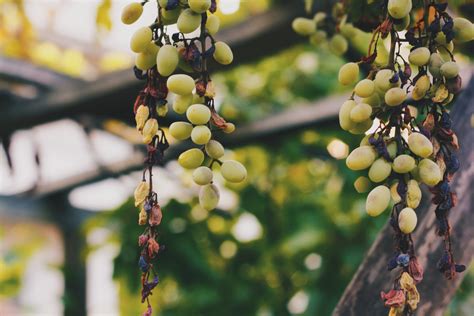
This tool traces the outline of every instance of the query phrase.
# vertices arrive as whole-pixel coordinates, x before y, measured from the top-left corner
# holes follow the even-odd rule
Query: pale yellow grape
[[[200,26],[202,18],[200,14],[194,12],[194,11],[190,9],[186,9],[181,12],[181,13],[178,18],[177,23],[178,30],[183,33],[190,33],[196,30]]]
[[[401,198],[399,194],[398,193],[397,189],[398,185],[398,181],[391,185],[390,190],[392,200],[396,203],[397,203],[401,202]]]
[[[417,216],[415,212],[412,208],[406,207],[408,208],[405,208],[400,212],[398,220],[398,224],[400,229],[403,233],[408,234],[412,233],[415,229],[417,224]]]
[[[391,163],[387,162],[384,158],[378,158],[378,159],[374,161],[369,170],[368,176],[371,181],[376,183],[384,181],[390,174],[392,169]]]
[[[344,54],[347,51],[348,47],[348,41],[340,34],[336,34],[330,39],[329,43],[329,47],[330,49],[335,55],[340,56]]]
[[[326,12],[320,11],[314,14],[313,20],[316,24],[317,25],[321,24],[326,18],[327,16]]]
[[[439,77],[441,74],[440,69],[443,63],[443,59],[441,58],[440,54],[436,53],[432,53],[430,57],[429,68],[429,72],[435,77]]]
[[[370,118],[370,116],[372,113],[372,108],[370,105],[363,103],[359,103],[361,104],[358,104],[351,110],[350,115],[350,119],[356,123],[360,123],[365,121]]]
[[[135,116],[135,118],[137,130],[141,131],[143,128],[149,116],[149,110],[148,106],[142,105],[140,105],[137,110]]]
[[[319,30],[314,33],[315,34],[310,35],[309,40],[309,41],[311,44],[316,46],[320,44],[325,42],[327,38],[327,32],[320,30]]]
[[[410,24],[411,20],[410,15],[406,15],[404,18],[398,21],[397,22],[399,23],[394,23],[394,27],[396,31],[400,32],[406,30]]]
[[[167,86],[170,92],[172,92],[179,95],[190,95],[195,87],[195,83],[193,78],[187,75],[183,74],[176,74],[171,76],[170,76],[167,81]]]
[[[415,154],[420,157],[425,158],[429,157],[433,152],[433,145],[429,139],[424,135],[423,134],[414,132],[415,133],[410,134],[408,138],[408,145],[411,151]]]
[[[209,34],[213,36],[218,32],[220,25],[220,20],[218,16],[214,15],[209,15],[206,22],[206,28]]]
[[[357,83],[357,84],[354,89],[355,94],[358,96],[362,98],[366,98],[371,96],[375,91],[375,85],[373,81],[369,79],[364,79]]]
[[[184,140],[190,137],[193,129],[193,125],[187,122],[175,122],[170,125],[169,130],[170,133],[175,139],[180,140]]]
[[[338,79],[340,84],[345,85],[350,85],[352,84],[358,79],[359,75],[359,67],[357,63],[349,62],[351,63],[347,63],[340,68],[338,75]]]
[[[345,38],[350,40],[351,39],[356,36],[359,31],[359,30],[352,25],[354,24],[349,23],[345,23],[341,25],[340,26],[340,32]]]
[[[341,128],[347,131],[354,127],[354,122],[350,119],[350,114],[353,108],[357,105],[355,101],[353,100],[346,100],[342,105],[339,111],[339,121]]]
[[[300,17],[293,19],[292,26],[293,30],[297,33],[301,35],[306,36],[310,35],[316,31],[316,24],[314,20],[301,17]]]
[[[221,173],[225,180],[233,183],[237,183],[241,182],[246,179],[247,175],[247,171],[245,167],[239,162],[234,160],[228,160],[223,162],[221,166]]]
[[[440,67],[440,71],[443,76],[448,79],[450,79],[456,77],[459,73],[459,67],[456,62],[450,61],[445,63]]]
[[[364,103],[371,105],[372,107],[376,107],[380,106],[381,102],[381,99],[378,93],[374,93],[370,96],[362,99],[361,102]]]
[[[367,130],[371,128],[373,123],[372,120],[368,119],[367,120],[359,123],[354,123],[355,125],[348,131],[351,133],[357,135],[364,134]]]
[[[417,100],[421,100],[426,94],[430,88],[431,83],[429,78],[428,75],[422,75],[416,82],[414,88],[412,92],[412,97],[415,101]]]
[[[376,153],[374,149],[370,146],[362,146],[353,150],[346,159],[346,164],[349,169],[354,170],[360,170],[367,169],[375,161],[376,157]]]
[[[192,10],[197,13],[203,13],[207,11],[210,8],[211,4],[211,0],[188,0],[188,4],[191,10]]]
[[[394,159],[396,157],[397,151],[397,145],[395,141],[391,142],[387,145],[387,150],[389,154],[390,158]]]
[[[420,204],[422,196],[422,193],[418,183],[416,180],[412,179],[408,181],[407,186],[407,198],[406,203],[407,201],[407,206],[414,209]]]
[[[462,43],[463,42],[468,42],[474,40],[474,25],[468,20],[464,18],[459,17],[455,17],[453,20],[453,29],[456,42],[457,41]]]
[[[140,17],[143,11],[143,9],[142,5],[138,2],[133,2],[135,3],[131,3],[123,8],[121,16],[121,19],[122,23],[127,24],[131,24],[138,20]]]
[[[130,43],[130,47],[133,52],[138,53],[145,51],[152,40],[152,32],[150,28],[148,27],[141,27],[133,34]]]
[[[204,160],[204,154],[201,150],[196,148],[192,148],[182,153],[181,154],[178,158],[178,162],[183,168],[188,169],[194,169],[200,166]]]
[[[141,52],[143,53],[138,53],[136,56],[135,62],[135,66],[139,69],[143,71],[145,71],[149,69],[155,65],[156,63],[156,55],[147,53],[145,52]]]
[[[219,192],[217,188],[214,184],[208,184],[201,187],[199,195],[199,200],[200,206],[206,210],[210,211],[216,208],[219,201],[220,196]]]
[[[368,195],[366,201],[366,211],[368,215],[374,217],[380,215],[388,206],[390,202],[391,194],[390,196],[390,191],[386,186],[380,185],[371,190]]]
[[[418,170],[421,181],[430,186],[433,186],[439,183],[442,179],[442,175],[441,171],[439,167],[436,163],[429,159],[425,158],[425,159],[421,160],[419,164],[418,165]]]
[[[393,87],[396,87],[400,85],[400,82],[398,81],[395,83],[391,83],[390,80],[393,77],[394,73],[392,70],[388,69],[383,69],[379,71],[378,71],[375,77],[374,81],[376,88],[377,88],[383,92],[384,92]]]
[[[236,126],[232,123],[227,122],[225,127],[223,131],[225,133],[229,134],[234,132],[236,127],[234,127]]]
[[[222,42],[216,42],[215,45],[215,50],[213,56],[216,61],[221,64],[226,65],[232,63],[233,59],[233,54],[231,49],[226,43]]]
[[[160,10],[162,15],[162,21],[164,25],[169,25],[177,23],[177,21],[181,12],[181,8],[177,7],[179,8],[177,8],[170,10],[166,10],[163,8]]]
[[[167,114],[169,109],[167,104],[162,104],[164,105],[157,105],[155,108],[157,113],[159,117],[165,117]]]
[[[416,166],[416,162],[414,158],[409,155],[405,154],[403,154],[396,157],[393,162],[393,170],[398,173],[407,173],[414,169]]]
[[[368,178],[363,176],[360,176],[355,180],[354,185],[355,190],[359,193],[365,193],[369,191],[370,187],[370,182]]]
[[[203,145],[207,143],[210,139],[212,135],[210,130],[207,126],[203,125],[199,125],[194,127],[191,134],[191,138],[194,143],[198,145]]]
[[[405,101],[406,97],[406,91],[400,88],[396,87],[388,90],[385,94],[385,103],[390,106],[397,106],[401,104]]]
[[[195,183],[199,185],[204,185],[208,184],[212,181],[213,177],[213,174],[211,169],[205,166],[203,166],[196,168],[193,172],[192,177]]]
[[[157,120],[152,118],[153,119],[148,119],[145,124],[142,131],[143,137],[143,141],[145,144],[149,144],[152,140],[153,138],[156,134],[159,128]]]
[[[387,8],[390,15],[391,16],[396,19],[402,19],[407,16],[410,12],[412,8],[412,0],[389,0]]]
[[[410,63],[416,66],[423,66],[427,64],[429,62],[430,58],[430,50],[426,47],[419,47],[410,52],[409,56],[408,57]]]
[[[184,114],[191,104],[192,102],[193,96],[192,94],[189,94],[185,95],[176,95],[172,106],[174,111],[179,114]]]
[[[205,124],[209,121],[211,116],[211,112],[209,108],[207,106],[200,104],[193,104],[187,109],[186,114],[187,117],[190,122],[195,125],[201,125]]]
[[[157,67],[158,71],[161,75],[166,77],[170,75],[175,71],[178,64],[179,60],[178,52],[175,46],[167,44],[167,45],[162,46],[158,52],[157,57]]]
[[[222,144],[215,140],[210,140],[205,146],[205,150],[208,156],[214,159],[220,159],[224,154],[224,148],[222,145]]]

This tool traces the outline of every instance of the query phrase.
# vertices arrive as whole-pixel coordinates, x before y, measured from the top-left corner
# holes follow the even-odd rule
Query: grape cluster
[[[231,133],[235,130],[235,125],[226,121],[217,114],[214,105],[215,90],[207,69],[207,63],[211,59],[220,64],[227,65],[233,61],[233,54],[231,49],[226,43],[217,41],[213,37],[218,31],[220,22],[215,13],[217,6],[215,0],[157,0],[158,16],[152,25],[140,27],[134,33],[130,42],[130,49],[137,54],[135,61],[135,73],[138,79],[146,80],[146,85],[137,97],[134,106],[136,127],[148,149],[142,180],[135,190],[135,204],[139,209],[139,225],[148,225],[139,239],[139,244],[142,249],[139,264],[142,271],[142,302],[147,302],[148,308],[144,315],[151,315],[152,310],[148,297],[159,280],[151,262],[163,247],[158,244],[156,228],[161,222],[162,214],[157,195],[152,186],[152,167],[161,163],[165,151],[169,146],[165,133],[161,126],[160,120],[167,115],[169,93],[175,96],[171,107],[176,113],[185,116],[187,120],[172,123],[169,127],[169,132],[173,138],[179,141],[190,139],[196,146],[179,154],[178,162],[183,168],[194,170],[192,176],[195,183],[200,185],[199,202],[204,209],[209,210],[216,208],[219,200],[219,191],[213,183],[213,166],[217,164],[224,179],[229,182],[236,183],[244,181],[247,175],[246,169],[240,162],[233,160],[222,160],[224,149],[221,143],[212,138],[215,131]],[[139,19],[145,6],[149,1],[130,3],[122,10],[122,23],[131,24]],[[169,35],[166,31],[167,25],[176,24],[179,32]],[[198,31],[199,35],[194,37],[188,33]]]
[[[340,68],[338,78],[341,85],[352,87],[353,92],[349,100],[343,103],[339,112],[339,122],[342,129],[354,134],[366,134],[358,146],[346,158],[346,167],[356,171],[367,170],[367,175],[358,177],[353,185],[359,193],[369,192],[366,201],[366,211],[369,216],[379,216],[391,205],[390,223],[395,233],[396,247],[393,257],[388,264],[388,269],[392,270],[398,267],[401,271],[391,291],[382,294],[385,305],[391,308],[390,315],[403,315],[412,313],[416,308],[420,297],[415,285],[423,278],[423,270],[417,261],[411,234],[416,228],[418,220],[416,210],[422,199],[421,184],[427,185],[434,194],[433,202],[436,206],[437,234],[445,239],[445,251],[438,264],[438,269],[450,280],[456,273],[464,270],[466,266],[455,263],[452,251],[448,218],[450,209],[456,205],[456,194],[450,189],[450,183],[460,164],[455,152],[459,147],[456,135],[452,130],[448,108],[461,88],[460,70],[453,54],[454,44],[474,40],[474,25],[463,17],[452,18],[447,11],[447,0],[425,1],[421,8],[414,8],[412,0],[389,0],[378,3],[385,15],[374,30],[367,55],[358,62],[349,62]],[[390,53],[386,64],[376,63],[378,41],[390,39]],[[299,34],[309,35],[315,32],[315,21],[305,19],[293,24]],[[366,77],[360,80],[361,66],[371,69]],[[405,58],[400,51],[403,46],[410,49],[409,55]],[[405,38],[399,32],[405,30]]]

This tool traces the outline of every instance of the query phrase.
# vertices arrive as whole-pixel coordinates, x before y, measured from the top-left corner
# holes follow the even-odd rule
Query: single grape
[[[207,11],[210,8],[211,4],[211,0],[188,0],[188,4],[191,10],[192,10],[197,13],[203,13]]]
[[[368,119],[364,121],[359,123],[354,123],[355,125],[348,131],[351,133],[357,135],[364,134],[367,130],[371,128],[373,123],[372,120]]]
[[[162,46],[158,52],[156,61],[157,63],[157,67],[158,71],[161,75],[166,77],[170,75],[175,71],[179,61],[178,52],[175,46],[167,44],[167,45]]]
[[[193,104],[187,109],[186,114],[187,117],[190,122],[195,125],[201,125],[208,124],[206,123],[210,120],[211,114],[211,112],[207,106],[200,104]]]
[[[319,30],[314,33],[315,34],[311,34],[309,38],[309,42],[313,45],[317,46],[325,42],[327,38],[327,32],[321,30]]]
[[[414,132],[415,133],[410,134],[408,138],[408,145],[410,150],[415,154],[420,157],[425,158],[429,157],[433,152],[433,145],[429,139],[424,135],[423,134]]]
[[[224,154],[224,148],[218,141],[214,140],[210,140],[205,146],[205,150],[208,156],[214,159],[220,159]]]
[[[151,54],[144,52],[140,53],[137,53],[135,61],[135,66],[139,69],[143,71],[145,71],[155,66],[156,62],[156,54]]]
[[[407,201],[407,206],[414,209],[420,204],[422,196],[422,193],[418,183],[416,180],[412,179],[408,181],[407,186],[407,198],[406,203]]]
[[[396,31],[400,32],[406,30],[410,25],[411,19],[409,14],[402,19],[394,21],[394,27]]]
[[[396,157],[397,153],[397,145],[395,141],[393,141],[389,143],[388,142],[387,149],[390,158],[393,159]]]
[[[363,176],[360,176],[355,180],[354,185],[355,190],[359,193],[365,193],[369,191],[370,187],[370,182],[368,178]]]
[[[316,12],[313,18],[313,20],[316,24],[317,26],[323,22],[326,18],[327,16],[326,12],[320,11],[318,12]]]
[[[192,94],[189,94],[185,95],[176,95],[174,98],[173,104],[172,106],[174,111],[179,114],[184,114],[191,104],[193,99],[193,95]]]
[[[442,65],[444,62],[439,53],[432,53],[430,57],[429,67],[429,71],[433,76],[434,77],[440,77],[441,74],[440,69]]]
[[[170,125],[169,130],[170,134],[176,139],[180,140],[184,140],[190,137],[193,129],[193,125],[187,122],[175,122]]]
[[[190,95],[195,87],[195,83],[193,78],[187,75],[183,74],[176,74],[171,76],[170,76],[167,81],[167,86],[169,90],[170,91],[176,94],[181,95]]]
[[[336,34],[330,39],[329,43],[329,47],[330,49],[335,55],[340,56],[344,54],[347,50],[348,48],[348,41],[340,34]]]
[[[299,18],[294,19],[292,23],[292,27],[295,32],[301,35],[306,36],[313,34],[316,30],[316,24],[313,20],[301,17],[297,17]]]
[[[357,104],[354,100],[346,100],[342,105],[339,111],[339,121],[341,128],[347,131],[348,131],[353,128],[355,124],[354,123],[351,119],[350,116],[351,111],[355,108]]]
[[[418,166],[419,175],[422,182],[423,182],[429,186],[433,186],[439,183],[442,179],[442,175],[441,171],[439,167],[436,163],[429,159],[425,158],[425,159],[421,160]]]
[[[455,38],[456,41],[461,43],[466,42],[468,42],[474,40],[474,25],[468,20],[464,18],[459,17],[455,17],[453,20],[453,30]]]
[[[374,93],[370,96],[362,99],[361,102],[364,103],[368,104],[373,107],[377,107],[381,105],[381,99],[378,93]]]
[[[347,63],[340,68],[338,76],[338,79],[341,85],[350,85],[354,83],[357,80],[359,76],[359,67],[357,63],[349,62],[351,63]]]
[[[229,134],[234,132],[236,127],[234,127],[236,126],[232,123],[227,122],[225,127],[223,131],[225,133]]]
[[[194,31],[199,28],[202,19],[201,14],[199,14],[190,9],[184,9],[180,14],[177,21],[177,26],[179,31],[186,34]]]
[[[202,166],[195,169],[192,175],[194,182],[199,185],[204,185],[208,184],[212,181],[213,177],[213,174],[211,169],[205,166]]]
[[[233,59],[233,54],[231,49],[226,43],[222,42],[216,42],[215,45],[215,51],[213,55],[214,59],[219,63],[225,65],[232,63]]]
[[[392,168],[391,163],[387,162],[384,158],[377,158],[371,166],[368,174],[371,181],[376,183],[381,182],[388,178],[392,170]]]
[[[233,160],[228,160],[223,162],[221,166],[221,173],[225,180],[226,180],[233,183],[237,183],[241,182],[246,179],[247,175],[247,173],[246,169],[240,162]]]
[[[364,79],[360,81],[359,81],[356,86],[355,85],[354,91],[356,95],[362,98],[367,98],[374,94],[375,90],[375,85],[373,81],[369,79]]]
[[[145,51],[152,40],[152,32],[150,28],[148,27],[141,27],[133,34],[130,43],[130,47],[133,52],[138,53]]]
[[[142,14],[143,10],[143,6],[138,2],[133,2],[135,3],[131,3],[123,8],[121,16],[121,19],[122,23],[127,24],[131,24],[138,20]]]
[[[181,14],[182,11],[180,7],[178,7],[176,8],[171,10],[167,10],[163,8],[161,8],[160,12],[161,12],[163,24],[166,25],[176,24],[180,14]]]
[[[403,233],[408,234],[412,233],[416,227],[417,223],[417,216],[415,212],[412,208],[407,207],[402,210],[399,215],[398,220],[398,224],[400,229]]]
[[[403,154],[396,157],[393,162],[393,170],[398,173],[407,173],[414,169],[416,166],[416,162],[414,158],[408,155],[404,154]]]
[[[389,0],[387,8],[390,15],[392,17],[396,19],[402,19],[407,16],[410,12],[412,8],[412,1],[410,0]]]
[[[459,67],[456,62],[450,61],[445,63],[440,67],[440,71],[443,76],[448,79],[450,79],[456,77],[459,73]]]
[[[399,80],[395,83],[391,83],[390,80],[394,75],[393,71],[389,69],[383,69],[379,71],[378,71],[375,77],[374,81],[376,88],[383,92],[385,92],[389,89],[391,88],[400,86],[400,82]]]
[[[213,36],[218,32],[220,25],[220,19],[215,15],[209,15],[206,22],[206,28],[209,34]]]
[[[203,145],[207,143],[210,139],[212,135],[210,130],[207,126],[203,125],[199,125],[194,127],[191,134],[191,138],[194,143],[198,145]]]
[[[181,154],[178,158],[178,162],[183,168],[188,169],[194,169],[200,166],[204,160],[204,154],[201,150],[196,148],[192,148],[182,153]]]
[[[376,158],[376,153],[374,149],[370,146],[362,146],[353,150],[346,159],[346,164],[349,169],[354,170],[361,170],[366,169],[372,165]]]
[[[388,206],[390,202],[391,194],[390,196],[390,191],[386,186],[380,185],[371,190],[368,195],[366,201],[366,211],[368,215],[374,217],[380,215]]]
[[[363,103],[359,103],[361,104],[357,104],[351,111],[350,114],[350,118],[353,122],[360,123],[365,121],[369,119],[372,113],[372,108],[370,105]]]
[[[427,64],[428,64],[431,55],[430,54],[430,50],[426,47],[418,47],[410,52],[408,59],[410,63],[416,66],[423,66]]]
[[[214,184],[208,184],[203,186],[202,185],[199,195],[199,202],[202,208],[209,211],[214,209],[216,208],[219,201],[220,196],[219,192],[217,188]]]
[[[405,101],[406,97],[406,91],[400,88],[396,87],[388,90],[385,94],[385,103],[390,106],[397,106],[401,104]]]

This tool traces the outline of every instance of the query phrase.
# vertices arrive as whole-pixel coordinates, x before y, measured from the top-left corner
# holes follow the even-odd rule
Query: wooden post
[[[452,209],[449,217],[452,228],[452,235],[454,254],[457,262],[469,265],[473,257],[474,251],[474,230],[472,226],[474,222],[474,213],[472,209],[472,201],[474,194],[474,130],[471,124],[471,118],[474,113],[474,79],[471,79],[468,85],[456,102],[451,114],[454,130],[458,136],[461,147],[459,154],[461,169],[456,173],[452,188],[458,193],[458,205]],[[395,272],[388,273],[386,266],[393,253],[394,242],[391,227],[385,225],[373,244],[352,280],[345,290],[333,314],[337,316],[387,315],[388,311],[380,298],[380,290],[388,291],[395,276]],[[436,264],[443,252],[442,239],[435,234],[435,220],[434,207],[429,203],[430,194],[424,191],[425,201],[417,211],[419,224],[414,234],[414,239],[417,256],[425,271],[424,280],[417,286],[422,297],[415,315],[441,316],[451,300],[467,272],[460,274],[453,280],[446,280],[443,275],[436,270]]]

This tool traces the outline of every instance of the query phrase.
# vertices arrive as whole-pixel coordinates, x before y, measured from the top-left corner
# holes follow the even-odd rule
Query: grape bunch
[[[421,185],[427,185],[434,196],[432,201],[436,206],[437,234],[444,238],[445,250],[436,267],[449,279],[465,270],[465,266],[456,263],[452,251],[448,216],[451,209],[456,203],[456,194],[450,189],[450,182],[460,166],[456,151],[459,147],[457,137],[453,130],[448,108],[461,89],[460,68],[453,55],[454,45],[474,40],[474,24],[461,17],[452,18],[447,11],[447,1],[427,1],[415,8],[411,0],[390,0],[386,1],[375,1],[373,5],[378,5],[384,14],[373,31],[367,55],[357,62],[348,62],[339,69],[338,79],[341,85],[354,88],[351,97],[340,107],[339,122],[342,129],[357,135],[365,135],[358,146],[346,158],[347,167],[355,171],[367,171],[366,175],[358,177],[353,185],[359,193],[368,193],[366,201],[366,211],[369,216],[379,216],[391,205],[390,223],[395,234],[396,246],[393,257],[388,263],[388,270],[399,268],[400,273],[394,284],[394,288],[387,293],[381,292],[386,306],[391,308],[389,315],[402,315],[414,313],[420,298],[416,285],[423,277],[423,269],[418,263],[411,234],[416,229],[418,220],[416,210],[422,199]],[[390,51],[387,64],[377,63],[377,49],[379,41],[390,40]],[[299,33],[314,34],[310,20],[293,24]],[[360,80],[363,69],[370,69],[366,77]],[[410,48],[408,56],[403,55],[402,48]]]
[[[167,115],[169,94],[173,96],[172,109],[178,114],[183,116],[183,120],[172,123],[169,127],[169,134],[179,142],[190,139],[194,147],[179,154],[178,163],[185,169],[193,170],[192,177],[195,183],[201,186],[199,194],[199,203],[205,210],[215,209],[219,201],[219,190],[213,183],[213,167],[218,164],[222,176],[227,182],[236,183],[244,181],[248,172],[240,162],[233,160],[222,160],[224,155],[224,146],[212,136],[217,132],[232,133],[235,129],[235,125],[224,120],[216,111],[214,105],[215,90],[207,68],[208,61],[212,60],[225,66],[233,62],[233,54],[231,49],[226,43],[213,39],[220,26],[219,18],[213,14],[217,9],[216,0],[157,0],[157,15],[154,24],[137,28],[130,41],[130,49],[136,53],[134,72],[137,78],[146,81],[145,87],[139,92],[134,105],[136,127],[147,147],[147,153],[142,179],[134,192],[135,204],[139,209],[139,225],[146,225],[145,231],[139,237],[139,245],[142,249],[139,264],[142,274],[142,302],[147,302],[148,308],[144,315],[151,315],[152,309],[149,299],[152,290],[158,283],[158,277],[153,267],[152,261],[164,247],[158,244],[156,226],[161,225],[162,211],[158,201],[158,196],[152,185],[152,167],[162,163],[164,154],[169,145],[165,132],[160,121]],[[122,23],[131,25],[138,20],[149,1],[131,3],[122,10]],[[167,25],[177,24],[178,32],[171,35],[167,33]]]

